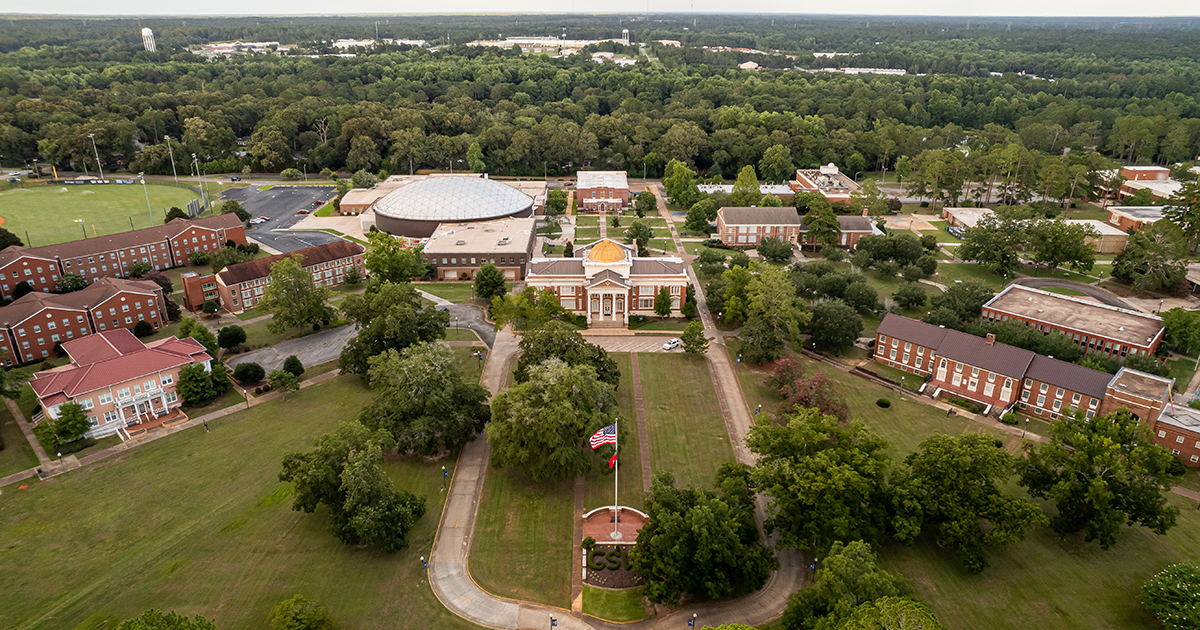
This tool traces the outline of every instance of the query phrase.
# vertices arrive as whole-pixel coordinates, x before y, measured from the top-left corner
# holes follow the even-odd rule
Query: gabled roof
[[[217,274],[225,285],[229,286],[250,280],[269,276],[272,264],[278,261],[298,255],[302,257],[302,266],[309,266],[361,254],[364,250],[360,245],[347,241],[339,240],[334,242],[303,249],[285,254],[278,254],[268,257],[228,266]]]
[[[838,215],[837,218],[841,231],[846,232],[872,232],[874,225],[870,217],[858,215]]]
[[[999,343],[988,344],[985,339],[955,330],[947,330],[946,336],[937,350],[939,356],[1010,377],[1018,379],[1024,376],[1036,354],[1030,351]]]
[[[532,260],[527,275],[568,276],[583,275],[584,271],[582,258],[546,258]]]
[[[794,207],[784,206],[780,207],[723,207],[718,211],[726,225],[801,225],[801,218]]]
[[[932,325],[921,321],[890,313],[883,318],[877,329],[877,333],[892,337],[936,350],[946,336],[947,330],[941,327]]]
[[[80,365],[82,360],[89,362],[95,362],[135,352],[145,347],[129,330],[118,328],[64,342],[62,346],[75,365]]]
[[[26,294],[9,305],[0,308],[0,323],[15,325],[47,308],[56,308],[82,311],[100,304],[120,293],[125,292],[152,295],[161,290],[160,286],[154,282],[142,280],[128,280],[117,278],[103,277],[84,289],[66,294],[57,294],[38,292]]]
[[[609,269],[606,269],[593,276],[592,280],[585,285],[588,288],[596,287],[608,282],[624,288],[628,288],[629,284],[621,275]]]
[[[192,220],[178,218],[164,225],[56,244],[32,248],[24,248],[10,247],[0,251],[0,265],[6,264],[24,254],[53,260],[57,258],[65,259],[76,258],[98,253],[141,246],[154,242],[166,241],[193,226],[207,229],[234,228],[244,225],[235,214],[230,213]]]
[[[1036,354],[1026,374],[1028,378],[1055,385],[1065,389],[1101,399],[1105,397],[1107,387],[1112,375],[1075,364]]]
[[[631,267],[631,275],[686,275],[685,267],[681,260],[668,258],[634,258]]]
[[[108,352],[102,352],[103,358],[97,361],[86,355],[78,357],[80,363],[56,368],[35,374],[29,383],[41,401],[52,405],[61,402],[60,395],[69,398],[195,362],[203,362],[212,360],[201,344],[190,338],[178,339],[171,337],[146,346],[142,349],[113,356]]]

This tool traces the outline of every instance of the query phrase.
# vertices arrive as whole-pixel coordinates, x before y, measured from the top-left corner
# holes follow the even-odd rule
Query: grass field
[[[575,239],[597,239],[600,235],[599,227],[583,227],[575,229]]]
[[[447,341],[479,341],[478,335],[470,329],[466,328],[447,328],[444,340]]]
[[[196,428],[154,441],[97,465],[74,471],[20,492],[8,487],[0,501],[0,528],[7,538],[0,565],[8,586],[0,601],[0,625],[9,628],[74,628],[90,616],[96,627],[110,627],[151,607],[210,617],[222,628],[261,628],[276,602],[298,593],[326,604],[341,628],[472,628],[446,611],[428,588],[418,557],[428,557],[441,509],[441,465],[454,465],[453,457],[437,461],[389,460],[385,468],[397,486],[427,497],[427,512],[410,535],[410,548],[395,554],[341,544],[329,534],[325,510],[310,515],[291,510],[290,485],[278,481],[279,464],[285,452],[307,449],[317,436],[333,428],[347,409],[359,409],[370,395],[356,377],[344,377],[292,394],[286,404],[272,401],[211,423],[212,433]]]
[[[1004,288],[1009,282],[1003,278],[991,272],[985,267],[972,263],[950,264],[939,264],[936,276],[930,280],[950,287],[958,281],[977,281],[995,292]]]
[[[40,246],[80,239],[83,235],[83,229],[77,220],[82,220],[88,236],[105,235],[150,227],[151,219],[146,204],[147,192],[154,215],[154,225],[162,225],[168,208],[175,207],[185,208],[188,201],[198,198],[197,194],[188,189],[154,185],[147,186],[145,194],[141,185],[48,186],[6,190],[0,197],[0,214],[5,220],[2,227],[19,236],[29,246]]]
[[[681,354],[659,354],[648,353],[639,355],[640,371],[653,470],[673,472],[678,487],[711,487],[717,470],[722,464],[734,461],[732,446],[714,390],[706,361],[701,357],[693,357]]]
[[[621,372],[621,381],[616,393],[623,421],[628,432],[619,446],[620,478],[619,500],[622,505],[640,509],[644,508],[640,445],[637,429],[632,380],[631,359],[629,353],[610,353]],[[613,504],[613,473],[601,460],[585,478],[584,511]],[[611,454],[611,449],[604,447],[597,450],[606,456]]]
[[[647,617],[643,602],[643,588],[612,590],[594,587],[584,584],[582,597],[583,613],[602,619],[619,623],[627,623],[641,620]]]
[[[418,283],[411,286],[417,289],[423,291],[449,301],[457,302],[471,299],[474,295],[474,284],[471,282],[442,282],[440,283]]]
[[[38,465],[38,460],[31,446],[8,409],[7,405],[0,404],[0,440],[3,440],[4,449],[0,451],[0,477],[23,471]]]

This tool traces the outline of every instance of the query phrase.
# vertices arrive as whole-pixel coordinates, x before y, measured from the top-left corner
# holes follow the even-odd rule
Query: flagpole
[[[618,536],[619,514],[618,488],[619,472],[619,457],[614,464],[614,528],[612,538],[616,539]],[[619,448],[617,436],[614,436],[614,458],[617,458]],[[614,428],[617,429],[617,434],[619,434],[619,419],[614,421]]]

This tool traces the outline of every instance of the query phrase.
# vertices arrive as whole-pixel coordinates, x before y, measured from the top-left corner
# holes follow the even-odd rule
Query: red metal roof
[[[208,229],[235,228],[243,225],[235,214],[230,213],[193,220],[176,219],[166,224],[153,227],[32,248],[11,246],[0,251],[0,266],[18,258],[22,255],[34,256],[52,260],[56,258],[68,259],[116,250],[142,246],[149,243],[169,240],[193,226]]]
[[[87,362],[93,363],[137,351],[146,347],[127,329],[113,329],[66,342],[61,345],[76,366],[81,364],[80,358],[85,358]]]
[[[111,351],[101,350],[102,359],[94,360],[88,355],[80,355],[79,363],[36,373],[30,381],[30,385],[44,405],[51,406],[50,400],[56,400],[58,395],[71,398],[166,370],[211,359],[201,344],[190,338],[178,339],[171,337],[134,351],[112,356]]]

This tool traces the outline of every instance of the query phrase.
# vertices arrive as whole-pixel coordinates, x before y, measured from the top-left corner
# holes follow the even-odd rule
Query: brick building
[[[441,280],[473,279],[480,267],[487,262],[494,263],[509,281],[524,281],[529,262],[533,259],[536,237],[535,218],[509,218],[490,222],[470,223],[444,223],[439,225],[422,250],[426,261],[433,270],[433,278]]]
[[[1111,206],[1107,209],[1109,214],[1107,223],[1114,227],[1128,233],[1132,231],[1134,232],[1164,218],[1163,212],[1168,206]]]
[[[1088,353],[1095,352],[1122,359],[1130,353],[1153,354],[1161,343],[1164,333],[1161,317],[1107,305],[1084,298],[1056,294],[1012,283],[983,306],[981,317],[988,321],[1005,321],[1017,319],[1047,334],[1055,333],[1068,335]]]
[[[577,183],[575,197],[577,204],[577,209],[579,213],[604,211],[611,212],[623,210],[629,205],[630,194],[626,172],[622,171],[578,171],[577,176]]]
[[[3,336],[2,346],[10,352],[5,359],[6,364],[26,362],[49,357],[57,344],[101,332],[118,329],[131,329],[141,321],[149,322],[156,330],[163,326],[166,318],[164,297],[160,286],[153,282],[101,277],[97,282],[79,291],[63,294],[29,293],[0,309],[0,332]]]
[[[93,438],[116,434],[124,440],[131,436],[129,428],[138,425],[159,425],[177,418],[186,419],[178,409],[182,402],[176,391],[180,369],[198,362],[211,370],[211,358],[200,343],[190,338],[179,339],[171,337],[144,344],[126,330],[111,330],[94,336],[63,343],[72,363],[35,374],[29,382],[44,412],[54,419],[60,417],[62,404],[70,402],[80,404],[88,415],[92,428],[86,435]],[[35,413],[34,421],[38,423],[43,416]]]
[[[1144,422],[1155,435],[1156,442],[1184,458],[1188,465],[1200,466],[1200,412],[1171,402],[1171,390],[1175,380],[1123,368],[1115,376],[996,342],[993,335],[982,338],[889,313],[877,329],[873,358],[876,362],[926,378],[921,390],[936,397],[946,394],[984,404],[986,413],[1014,410],[1052,420],[1082,410],[1088,419],[1126,408]]]
[[[797,169],[796,174],[796,179],[788,184],[796,194],[805,193],[819,193],[826,197],[830,202],[839,203],[849,203],[851,194],[860,187],[854,180],[841,173],[836,165],[831,163],[816,169]]]
[[[754,246],[766,237],[773,237],[793,244],[816,245],[816,239],[805,234],[808,230],[797,211],[791,207],[724,207],[717,212],[717,236],[726,245]],[[868,217],[839,215],[838,220],[840,231],[837,244],[853,251],[862,235],[881,234]]]
[[[48,292],[55,290],[58,279],[65,274],[78,274],[91,284],[105,277],[129,277],[134,263],[145,262],[155,269],[165,269],[186,264],[193,251],[217,251],[227,240],[246,245],[244,224],[233,214],[223,214],[194,220],[176,219],[164,225],[121,233],[32,248],[11,245],[0,252],[0,297],[11,298],[17,284],[26,281],[35,291]]]
[[[336,286],[345,282],[345,273],[351,268],[357,268],[361,278],[365,276],[362,246],[348,241],[340,240],[334,242],[304,249],[286,254],[280,254],[226,267],[216,274],[201,275],[191,272],[182,275],[185,307],[194,312],[201,309],[206,300],[216,300],[224,310],[234,314],[256,306],[270,281],[271,265],[282,259],[301,256],[302,266],[312,274],[314,284],[321,286]]]

